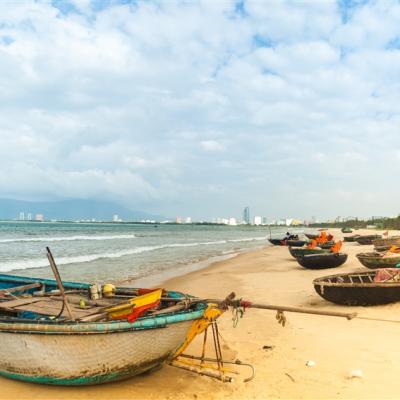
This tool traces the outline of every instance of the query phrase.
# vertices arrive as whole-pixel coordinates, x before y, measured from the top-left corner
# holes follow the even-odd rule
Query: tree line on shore
[[[361,220],[356,218],[352,220],[348,220],[339,222],[330,222],[311,224],[308,226],[313,227],[320,227],[341,228],[345,227],[356,228],[365,228],[374,226],[379,229],[396,230],[400,230],[400,215],[392,219],[388,217],[382,218],[376,218],[365,220]]]

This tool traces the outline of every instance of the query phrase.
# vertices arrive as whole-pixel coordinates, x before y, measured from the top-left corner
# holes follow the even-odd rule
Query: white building
[[[112,218],[112,221],[115,222],[119,222],[123,221],[119,218],[118,214],[114,214]]]
[[[262,223],[262,217],[260,216],[255,216],[254,219],[254,225],[261,225]]]
[[[228,223],[230,225],[235,226],[237,225],[237,221],[236,218],[232,217],[230,217]]]
[[[36,214],[35,219],[36,221],[40,221],[43,222],[44,220],[44,215],[42,214]]]
[[[187,224],[191,224],[192,222],[192,218],[190,217],[186,217],[185,220],[186,225]]]

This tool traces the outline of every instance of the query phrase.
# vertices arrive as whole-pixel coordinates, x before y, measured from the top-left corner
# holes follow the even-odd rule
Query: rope
[[[286,316],[285,316],[283,311],[279,310],[277,310],[276,317],[276,319],[280,325],[281,324],[284,328],[285,326],[287,321]]]
[[[243,317],[245,310],[247,304],[242,305],[242,299],[235,301],[234,305],[233,303],[232,306],[232,315],[233,327],[236,328],[238,324],[240,318],[244,318]]]

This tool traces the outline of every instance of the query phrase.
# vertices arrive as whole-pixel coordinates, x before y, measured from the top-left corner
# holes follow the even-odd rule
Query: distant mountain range
[[[43,214],[45,220],[57,219],[58,220],[88,220],[94,219],[98,221],[111,221],[114,215],[118,215],[118,217],[124,221],[134,221],[149,220],[162,221],[168,219],[163,216],[150,214],[142,211],[134,211],[115,203],[102,201],[73,199],[53,202],[34,202],[11,199],[0,199],[0,219],[12,220],[19,219],[20,213],[23,212],[26,220],[29,213],[34,221],[36,214]]]

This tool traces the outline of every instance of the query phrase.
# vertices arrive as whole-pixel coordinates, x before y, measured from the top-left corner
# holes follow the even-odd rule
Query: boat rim
[[[362,276],[375,275],[375,272],[365,272],[361,273],[337,274],[317,278],[313,280],[313,286],[336,287],[353,287],[351,288],[358,287],[400,287],[400,281],[398,282],[353,282],[355,283],[347,282],[329,282],[325,280],[329,279],[351,275],[356,277],[362,275]]]

